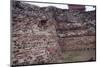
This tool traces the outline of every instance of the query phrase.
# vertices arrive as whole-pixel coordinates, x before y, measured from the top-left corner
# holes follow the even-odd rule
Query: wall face
[[[74,10],[78,11],[76,10],[85,11],[85,6],[83,5],[77,5],[69,4],[68,7],[69,5],[69,10],[73,10],[76,11]]]
[[[11,21],[12,29],[12,33],[11,31],[12,37],[11,44],[12,48],[11,55],[11,59],[12,65],[20,65],[43,64],[60,63],[69,62],[88,61],[92,61],[96,60],[95,53],[96,39],[95,41],[96,33],[95,29],[96,27],[96,10],[87,12],[78,10],[78,11],[63,9],[57,8],[52,6],[44,7],[39,7],[35,5],[31,5],[23,2],[15,1],[16,2],[12,2],[12,10],[11,8],[12,14],[12,23]]]

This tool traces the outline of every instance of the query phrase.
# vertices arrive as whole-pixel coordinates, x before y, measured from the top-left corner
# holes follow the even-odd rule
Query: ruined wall
[[[18,65],[35,64],[53,63],[59,63],[64,62],[63,59],[63,53],[62,51],[77,49],[86,48],[95,48],[95,21],[96,23],[95,16],[95,11],[89,12],[71,11],[72,10],[63,9],[59,9],[55,7],[50,6],[48,7],[44,7],[40,8],[40,7],[34,5],[30,5],[23,2],[18,2],[18,1],[12,3],[12,11],[11,9],[12,15],[12,19],[11,26],[12,26],[11,30],[12,37],[11,41],[12,47],[12,51],[11,57],[13,66],[14,65]]]

